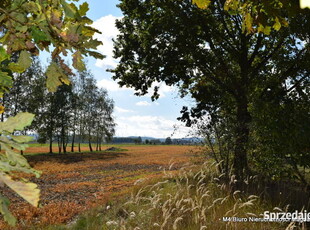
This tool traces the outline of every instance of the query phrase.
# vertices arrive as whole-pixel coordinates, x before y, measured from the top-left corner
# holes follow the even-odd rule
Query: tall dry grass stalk
[[[186,230],[231,229],[243,230],[244,229],[295,229],[298,227],[306,230],[305,226],[300,226],[296,223],[287,224],[289,223],[255,222],[243,222],[223,221],[223,217],[236,217],[240,218],[249,217],[262,217],[262,213],[267,210],[272,211],[274,210],[261,202],[258,196],[253,195],[247,196],[240,191],[236,191],[231,193],[221,178],[223,175],[218,175],[215,170],[216,166],[206,163],[198,169],[194,166],[183,168],[177,176],[170,174],[166,171],[166,179],[153,185],[148,185],[143,187],[133,194],[127,202],[114,208],[115,216],[107,215],[109,219],[103,227],[103,229],[125,229],[132,230],[136,229],[151,230]],[[229,182],[234,183],[234,177],[232,174]],[[276,207],[274,211],[282,209]]]

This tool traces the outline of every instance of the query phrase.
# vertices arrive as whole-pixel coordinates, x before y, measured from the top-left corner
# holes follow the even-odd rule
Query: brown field
[[[68,223],[72,221],[78,214],[99,205],[103,205],[113,197],[123,194],[129,191],[137,181],[161,176],[167,171],[175,171],[183,165],[197,159],[197,147],[189,146],[165,146],[129,145],[120,147],[127,151],[107,151],[88,153],[46,154],[28,155],[26,156],[30,164],[35,168],[43,172],[40,178],[31,177],[31,181],[36,182],[41,190],[41,208],[36,208],[31,206],[7,188],[2,188],[3,194],[11,199],[11,204],[10,208],[13,213],[19,220],[19,224],[14,228],[10,228],[0,219],[0,229],[27,229],[28,226]],[[38,153],[47,152],[47,147],[31,147],[27,149],[26,153]],[[89,150],[85,147],[84,152]],[[105,146],[106,149],[112,146]]]

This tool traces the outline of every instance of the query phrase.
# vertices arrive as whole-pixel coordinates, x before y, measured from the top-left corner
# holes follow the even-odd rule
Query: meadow
[[[288,201],[288,193],[281,198],[283,191],[273,190],[276,195],[268,198],[258,191],[253,193],[252,185],[257,183],[258,178],[252,177],[248,179],[249,184],[248,191],[231,191],[229,187],[235,182],[232,176],[229,181],[223,180],[223,176],[218,173],[216,164],[203,153],[209,149],[204,149],[200,146],[152,145],[104,145],[103,151],[89,152],[87,146],[83,145],[82,152],[62,154],[57,153],[47,154],[48,146],[44,145],[32,144],[25,152],[25,156],[34,168],[42,171],[42,176],[38,179],[26,174],[21,175],[38,184],[41,191],[40,208],[33,207],[7,188],[3,188],[3,194],[11,199],[10,209],[18,219],[18,225],[10,228],[2,219],[0,223],[0,229],[11,230],[132,230],[194,230],[233,229],[307,229],[304,223],[249,221],[256,218],[261,219],[264,211],[277,212],[284,212],[293,211],[290,204],[296,203],[296,199],[292,202]],[[228,218],[235,218],[241,221],[236,221]],[[273,198],[280,197],[280,202]]]
[[[38,179],[28,175],[23,176],[38,184],[41,191],[41,200],[39,208],[32,207],[21,198],[16,195],[9,189],[3,187],[3,194],[7,196],[11,201],[10,208],[19,221],[18,225],[14,228],[9,228],[2,219],[0,223],[0,229],[27,229],[34,226],[43,226],[59,224],[67,224],[73,221],[76,216],[81,213],[104,204],[114,197],[120,196],[130,190],[134,185],[148,179],[161,177],[166,171],[175,172],[181,167],[199,158],[196,153],[197,149],[191,146],[175,146],[133,145],[119,145],[117,146],[107,145],[102,148],[108,151],[92,152],[88,152],[87,146],[82,146],[82,153],[52,154],[47,154],[49,148],[45,145],[37,145],[33,144],[25,151],[25,155],[31,166],[38,170],[42,171],[42,176]],[[56,146],[54,151],[57,152]]]

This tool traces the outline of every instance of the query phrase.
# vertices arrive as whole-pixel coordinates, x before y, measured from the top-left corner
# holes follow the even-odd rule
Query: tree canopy
[[[217,0],[213,1],[209,0],[192,0],[192,2],[202,9],[207,9],[210,5],[214,4],[218,4],[220,1],[224,6],[224,8],[228,13],[233,15],[238,14],[242,15],[243,23],[243,29],[250,33],[255,32],[261,32],[267,34],[269,34],[273,29],[277,31],[283,26],[285,27],[288,26],[288,22],[287,17],[292,17],[299,13],[300,10],[300,6],[304,8],[307,6],[305,0],[301,0],[299,5],[299,0],[290,1],[288,0],[263,1],[249,0]]]
[[[200,9],[189,0],[166,0],[160,1],[122,0],[119,6],[125,16],[116,23],[120,33],[115,42],[115,58],[121,59],[118,65],[113,71],[115,79],[119,80],[119,84],[133,87],[139,96],[147,93],[153,82],[164,82],[168,85],[174,85],[179,88],[181,96],[189,95],[196,100],[196,106],[190,109],[184,106],[181,119],[191,125],[200,119],[210,115],[212,121],[229,123],[225,136],[230,136],[232,156],[229,160],[234,169],[234,173],[240,181],[250,170],[248,161],[250,150],[250,141],[259,128],[255,128],[263,114],[258,109],[260,105],[276,105],[279,109],[288,101],[296,103],[292,98],[298,100],[304,98],[305,111],[309,111],[309,60],[309,13],[298,15],[294,18],[288,18],[290,26],[278,30],[272,30],[268,33],[248,33],[244,28],[243,15],[238,13],[231,14],[226,11],[225,1],[214,1],[205,9]],[[158,88],[154,88],[153,99],[159,98]],[[272,121],[276,128],[278,125],[275,117]],[[308,28],[302,31],[298,28]],[[290,125],[296,125],[293,120]],[[300,125],[301,120],[296,123]]]

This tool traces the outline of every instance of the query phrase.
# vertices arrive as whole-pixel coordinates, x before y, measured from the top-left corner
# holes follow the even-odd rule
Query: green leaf
[[[80,16],[85,16],[89,9],[89,6],[87,2],[85,2],[79,6],[79,12]]]
[[[10,13],[10,17],[15,18],[15,20],[16,20],[20,23],[26,23],[27,19],[26,15],[23,13],[19,13],[16,11],[12,11],[14,12]]]
[[[16,219],[9,210],[9,206],[10,202],[7,198],[1,195],[0,196],[0,212],[3,216],[5,221],[10,225],[13,226],[15,226],[17,221]]]
[[[73,55],[73,67],[80,71],[82,71],[86,69],[85,66],[84,61],[83,63],[83,58],[80,51],[76,51]]]
[[[25,69],[17,63],[10,62],[8,66],[10,70],[17,73],[21,73],[25,71]]]
[[[7,19],[7,15],[3,14],[1,15],[0,16],[0,23],[6,19]]]
[[[17,30],[22,33],[26,33],[28,29],[28,27],[26,26],[17,26],[16,29]]]
[[[6,136],[0,136],[0,140],[1,144],[5,147],[3,147],[4,149],[9,151],[9,149],[10,151],[12,146],[14,149],[21,150],[25,150],[26,148],[23,144],[19,143],[17,143],[11,139],[10,139]],[[9,147],[7,146],[8,144],[9,146]],[[15,153],[14,150],[13,152]]]
[[[34,114],[23,112],[24,113],[19,113],[14,117],[10,117],[4,122],[0,122],[0,132],[6,131],[10,133],[11,133],[18,130],[20,131],[24,129],[27,126],[31,125],[32,122],[34,117]]]
[[[33,137],[29,136],[11,136],[13,140],[19,143],[24,143],[29,142],[33,140]]]
[[[31,66],[32,61],[30,53],[26,52],[28,51],[22,50],[19,56],[18,62],[16,63],[9,63],[9,68],[14,72],[21,73],[23,72]]]
[[[19,150],[25,150],[25,146],[19,145],[18,144],[12,145],[12,143],[5,143],[7,144],[2,143],[2,146],[6,153],[7,159],[10,165],[15,167],[30,168],[31,168],[27,161],[28,160],[19,153],[11,149],[11,147],[15,148]],[[16,168],[15,170],[17,170]]]
[[[46,73],[47,77],[47,82],[46,82],[48,90],[51,92],[56,92],[58,86],[62,85],[64,83],[68,85],[70,84],[69,78],[68,77],[58,65],[54,62],[52,62],[48,68]]]
[[[88,51],[89,55],[90,55],[95,58],[98,59],[103,59],[107,56],[101,54],[97,52],[92,51]]]
[[[41,172],[32,168],[29,165],[28,167],[19,165],[19,164],[12,165],[7,157],[7,156],[2,154],[0,159],[0,171],[7,172],[7,173],[11,173],[12,171],[21,172],[32,174],[34,174],[38,179],[40,176]]]
[[[28,51],[22,50],[24,51],[21,51],[18,62],[19,65],[26,70],[27,69],[31,66],[32,62],[31,56],[30,53],[26,52]]]
[[[210,6],[211,1],[209,0],[193,0],[193,3],[197,5],[199,8],[204,9],[208,8],[209,4]]]
[[[1,62],[10,58],[10,55],[8,55],[5,49],[1,46],[0,49],[0,62]]]
[[[94,40],[91,40],[87,42],[84,43],[85,48],[95,49],[100,45],[102,45],[102,42],[96,39],[92,39]]]
[[[31,34],[35,42],[36,43],[40,43],[42,41],[48,41],[48,38],[46,34],[42,31],[36,27],[32,26],[34,27],[31,27]]]
[[[75,18],[76,12],[76,11],[73,6],[74,5],[68,4],[65,0],[61,0],[61,3],[64,9],[64,11],[67,17],[71,18]]]
[[[82,30],[82,35],[86,36],[90,36],[91,37],[96,33],[102,34],[101,33],[101,32],[96,29],[93,28],[88,26],[84,26]]]
[[[13,86],[13,82],[12,78],[8,75],[8,73],[0,71],[0,86],[2,87],[11,88]]]
[[[23,5],[22,7],[28,12],[36,13],[41,10],[41,8],[39,4],[32,1],[29,2],[24,4]]]
[[[13,180],[10,176],[4,173],[0,173],[0,180],[17,193],[23,198],[27,201],[32,205],[36,207],[37,207],[39,202],[40,196],[40,190],[38,189],[36,184],[26,181],[17,181]]]

